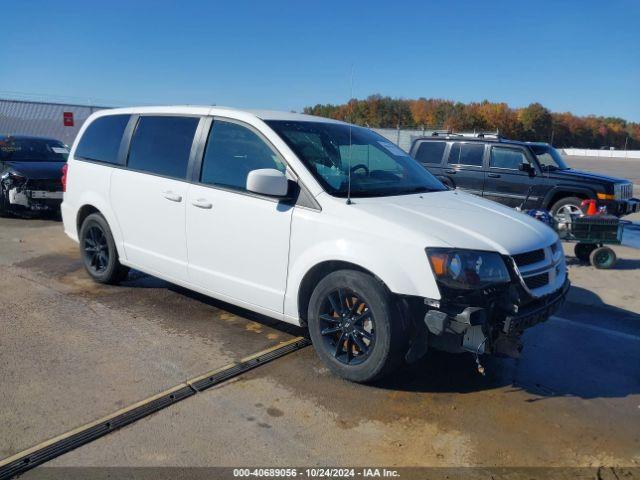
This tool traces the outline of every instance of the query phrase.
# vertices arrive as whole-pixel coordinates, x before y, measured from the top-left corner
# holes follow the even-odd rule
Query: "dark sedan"
[[[65,164],[69,153],[67,146],[55,139],[16,135],[0,135],[0,215],[11,213],[48,212],[58,213],[62,201],[63,191],[61,179],[62,175],[62,168]]]

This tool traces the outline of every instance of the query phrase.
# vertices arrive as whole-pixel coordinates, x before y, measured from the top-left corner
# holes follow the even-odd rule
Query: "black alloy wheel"
[[[109,265],[110,255],[106,234],[98,224],[93,224],[86,230],[86,234],[83,240],[83,246],[82,246],[85,258],[85,263],[89,269],[93,270],[97,274],[103,273]]]
[[[78,235],[80,251],[84,266],[89,275],[96,281],[100,283],[112,284],[116,284],[127,278],[129,268],[124,266],[120,263],[115,243],[109,226],[105,218],[99,213],[94,213],[87,216],[83,221]]]
[[[319,319],[320,332],[323,338],[323,347],[340,362],[347,365],[356,365],[365,361],[369,356],[375,345],[376,336],[375,319],[373,314],[366,302],[350,289],[346,288],[337,288],[327,294],[322,304]]]
[[[408,321],[397,300],[379,279],[365,272],[347,269],[332,271],[317,283],[309,299],[307,318],[309,333],[315,349],[321,361],[334,373],[354,382],[371,382],[384,377],[400,365],[407,349],[408,341],[407,329]]]

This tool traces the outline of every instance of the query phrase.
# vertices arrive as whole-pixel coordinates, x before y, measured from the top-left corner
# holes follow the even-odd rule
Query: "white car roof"
[[[243,110],[230,107],[217,106],[174,105],[176,106],[149,106],[117,108],[100,110],[96,116],[123,114],[182,114],[205,115],[217,115],[240,119],[245,119],[250,116],[263,120],[280,120],[301,121],[331,123],[344,124],[344,122],[323,117],[291,112],[264,110]]]

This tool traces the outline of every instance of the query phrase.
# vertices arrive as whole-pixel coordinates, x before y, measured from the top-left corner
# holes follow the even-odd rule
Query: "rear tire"
[[[316,351],[321,360],[332,372],[354,382],[370,382],[381,378],[391,372],[401,363],[406,345],[406,337],[400,310],[390,294],[381,283],[370,275],[355,270],[342,270],[333,272],[322,279],[315,288],[311,296],[308,311],[308,323],[310,335]]]
[[[85,268],[95,282],[107,284],[116,284],[125,279],[129,273],[129,268],[122,265],[119,261],[118,254],[113,237],[107,222],[101,214],[94,213],[87,216],[84,220],[80,229],[79,236],[80,251]]]

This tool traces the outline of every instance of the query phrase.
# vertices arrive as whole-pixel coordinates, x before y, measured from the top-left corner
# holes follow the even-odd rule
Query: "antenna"
[[[350,79],[350,93],[349,102],[350,108],[349,117],[349,150],[348,173],[348,185],[346,205],[351,205],[351,172],[352,150],[352,132],[353,110],[353,104],[351,100],[353,99],[353,78],[354,66],[352,62],[351,66]]]

